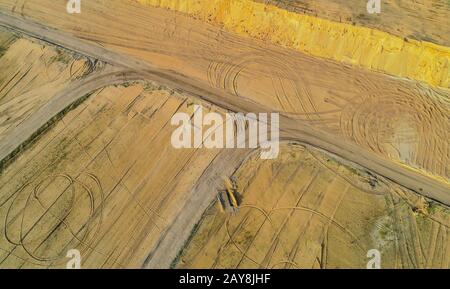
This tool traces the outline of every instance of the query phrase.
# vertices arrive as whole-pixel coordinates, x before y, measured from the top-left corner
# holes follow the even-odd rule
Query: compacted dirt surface
[[[65,268],[67,250],[80,250],[83,268],[365,268],[369,249],[380,250],[385,268],[448,268],[450,264],[450,243],[448,239],[450,192],[449,134],[450,130],[450,69],[447,26],[449,10],[444,0],[416,9],[417,1],[395,19],[393,12],[402,10],[403,1],[386,1],[386,16],[355,16],[350,1],[282,1],[216,0],[206,3],[191,1],[83,1],[81,14],[67,14],[65,1],[0,1],[0,170],[0,268]],[[280,154],[275,160],[261,160],[257,149],[175,148],[171,145],[173,115],[183,112],[193,117],[195,107],[201,105],[204,112],[280,113]],[[234,184],[235,208],[222,210],[216,195],[228,187],[230,178]],[[291,27],[282,27],[283,18],[311,28],[308,40],[298,43]],[[266,7],[252,22],[235,25],[245,11],[257,11]],[[358,51],[354,46],[368,34],[374,45]],[[320,44],[339,41],[335,55]],[[414,25],[422,16],[430,25]]]
[[[380,249],[383,259],[383,268],[447,268],[449,263],[448,220],[448,209],[426,201],[386,179],[372,175],[357,167],[348,165],[317,150],[294,143],[282,145],[280,158],[261,162],[256,155],[249,158],[232,176],[236,181],[241,203],[239,210],[231,214],[224,214],[219,208],[218,201],[210,205],[197,225],[185,248],[171,266],[180,268],[364,268],[367,261],[366,254],[372,248]],[[423,211],[417,213],[419,206]]]

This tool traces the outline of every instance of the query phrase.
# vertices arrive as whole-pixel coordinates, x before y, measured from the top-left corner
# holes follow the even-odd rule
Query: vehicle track
[[[95,75],[74,83],[67,89],[61,92],[29,119],[21,124],[11,135],[0,143],[0,159],[4,159],[54,116],[77,99],[101,87],[128,81],[145,79],[158,82],[211,103],[217,106],[231,111],[240,112],[270,111],[272,110],[252,101],[206,85],[198,80],[189,78],[174,71],[161,69],[133,58],[109,50],[94,43],[85,41],[59,31],[49,29],[37,23],[0,13],[0,25],[35,38],[114,65],[122,70]],[[362,166],[373,172],[416,192],[447,205],[450,205],[450,188],[449,184],[418,171],[391,161],[345,140],[338,139],[333,135],[315,128],[305,122],[281,112],[280,117],[280,136],[281,140],[296,141],[321,149]],[[192,194],[193,198],[186,202],[182,211],[163,233],[158,243],[150,253],[144,266],[149,267],[168,267],[174,256],[183,245],[189,235],[190,230],[214,197],[214,188],[219,186],[220,175],[230,173],[238,167],[249,154],[250,150],[225,151],[213,162],[194,187]]]
[[[126,72],[117,72],[113,74],[114,78],[107,80],[108,76],[101,77],[99,81],[88,77],[83,85],[77,84],[77,88],[67,90],[72,94],[65,94],[64,99],[75,99],[77,94],[85,94],[93,89],[88,89],[88,85],[95,89],[104,86],[122,81],[138,80],[139,78],[153,80],[200,98],[222,108],[237,112],[264,111],[271,111],[270,109],[246,99],[241,98],[226,92],[206,86],[194,79],[190,79],[173,71],[169,71],[162,69],[156,69],[150,65],[129,57],[106,49],[56,30],[50,30],[44,26],[34,22],[0,13],[0,25],[53,44],[76,52],[123,68]],[[450,188],[449,184],[430,177],[420,172],[389,161],[344,140],[338,140],[333,136],[325,132],[318,130],[303,122],[281,114],[280,119],[281,126],[280,131],[280,139],[285,140],[299,141],[324,150],[356,163],[400,184],[407,188],[448,205],[450,204]],[[49,102],[47,106],[29,119],[40,120],[60,111],[62,95]],[[25,134],[22,127],[14,132],[17,138],[8,138],[8,146],[2,145],[0,149],[0,159],[5,158],[5,152],[22,143]]]

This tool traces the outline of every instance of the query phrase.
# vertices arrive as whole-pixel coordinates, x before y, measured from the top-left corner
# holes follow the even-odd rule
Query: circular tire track
[[[260,66],[265,72],[271,78],[277,104],[284,112],[293,112],[306,113],[309,118],[316,116],[317,110],[312,98],[308,83],[291,66],[278,55],[271,55],[271,58],[261,54],[247,53],[231,59],[225,59],[222,61],[212,61],[207,70],[207,75],[210,86],[222,89],[239,97],[254,98],[255,96],[244,95],[239,87],[239,81],[247,81],[242,75],[247,71],[251,71]]]
[[[342,134],[358,144],[384,156],[391,156],[403,162],[421,167],[434,174],[448,177],[449,148],[446,136],[450,130],[450,125],[448,117],[449,104],[435,95],[431,90],[418,89],[410,90],[399,88],[396,93],[390,90],[383,90],[371,91],[362,99],[354,103],[349,103],[343,110],[341,115],[340,124]]]
[[[5,238],[10,244],[23,249],[30,258],[27,262],[39,264],[53,262],[57,264],[65,261],[67,247],[78,248],[82,254],[90,249],[98,234],[102,221],[102,209],[104,198],[102,189],[99,181],[93,174],[85,173],[87,179],[83,182],[66,174],[49,175],[43,178],[34,186],[29,183],[23,186],[15,195],[6,213],[3,232]],[[66,182],[65,190],[58,194],[49,196],[46,191],[50,183],[59,180]],[[70,236],[63,244],[53,244],[52,241],[64,233]],[[60,248],[60,250],[52,250],[51,246]],[[75,219],[78,224],[73,224]],[[43,253],[37,252],[43,249]]]

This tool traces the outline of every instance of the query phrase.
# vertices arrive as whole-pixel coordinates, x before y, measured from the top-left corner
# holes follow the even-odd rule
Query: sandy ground
[[[92,93],[97,89],[103,88],[104,86],[123,83],[129,81],[141,79],[141,76],[131,73],[127,73],[122,70],[108,67],[101,71],[69,83],[65,86],[43,105],[34,107],[35,111],[28,117],[18,124],[0,140],[0,159],[5,160],[2,166],[6,166],[23,148],[28,142],[33,141],[37,133],[40,134],[42,129],[51,125],[58,120],[58,116],[68,108],[74,106]],[[50,92],[45,92],[48,94],[54,94]]]
[[[238,111],[281,111],[281,139],[301,141],[326,150],[365,167],[364,171],[352,169],[352,173],[369,171],[378,179],[375,172],[419,193],[450,204],[448,131],[449,91],[313,57],[267,43],[232,35],[219,28],[171,11],[142,7],[133,1],[83,2],[83,14],[69,16],[65,12],[65,1],[14,1],[0,2],[0,11],[15,16],[11,19],[0,13],[0,23],[30,36],[68,48],[85,57],[101,60],[118,69],[76,81],[59,89],[51,95],[43,91],[50,100],[44,105],[32,105],[36,113],[19,124],[9,137],[1,140],[0,152],[7,154],[43,124],[68,105],[90,93],[94,94],[58,122],[0,175],[0,217],[5,220],[0,245],[0,267],[61,267],[66,248],[82,249],[83,267],[168,267],[188,237],[193,226],[214,198],[220,178],[240,166],[249,151],[240,151],[235,154],[221,154],[216,150],[197,150],[175,151],[169,144],[171,129],[167,122],[175,111],[189,111],[193,102],[201,102],[208,108]],[[379,218],[377,225],[388,217],[380,211],[392,209],[399,201],[406,210],[395,212],[405,225],[393,221],[398,231],[395,250],[385,239],[384,224],[372,228],[370,239],[361,241],[365,246],[382,246],[389,256],[390,267],[449,267],[445,245],[448,220],[439,206],[435,215],[427,211],[417,214],[414,196],[403,188],[383,182],[383,194],[375,200],[374,210],[360,218]],[[316,191],[309,194],[312,215],[317,216],[317,211],[339,218],[339,212],[362,210],[357,204],[368,206],[373,201],[352,184],[367,185],[367,180],[343,181],[333,173],[322,168],[323,178],[331,181],[328,192],[336,191],[355,196],[354,201],[342,202],[343,207],[333,206],[339,194],[320,194]],[[352,263],[340,264],[337,256],[318,261],[316,252],[310,254],[302,266],[360,266],[362,261],[357,253],[349,257]],[[317,243],[321,248],[324,228],[321,214],[313,223],[317,225],[302,242],[317,252]],[[351,248],[356,241],[336,231],[330,243],[335,248]],[[114,86],[110,85],[136,79],[153,80],[173,88],[168,89],[144,82]],[[354,236],[367,229],[365,225],[344,224],[344,230]],[[291,166],[316,165],[311,159],[303,160],[303,153],[294,152],[295,161]],[[423,215],[427,225],[412,231],[413,218]],[[413,234],[430,229],[431,241],[422,241]],[[244,165],[241,174],[258,174],[259,170]],[[242,255],[243,268],[257,264]],[[235,259],[225,257],[226,265],[236,266]],[[338,223],[348,222],[348,214],[343,213]],[[444,256],[441,260],[431,258],[433,254]],[[210,259],[197,261],[201,267]],[[3,44],[9,38],[0,34]],[[283,262],[283,249],[277,253]],[[395,254],[404,259],[392,261]],[[274,200],[267,199],[267,209]],[[257,261],[265,266],[274,263]],[[298,253],[294,245],[288,250]],[[410,215],[411,205],[416,212]],[[277,220],[285,218],[284,212]]]
[[[67,87],[71,80],[81,78],[95,68],[90,66],[88,60],[77,57],[57,49],[51,46],[44,46],[23,38],[18,38],[5,30],[0,31],[5,40],[1,45],[1,50],[0,67],[2,67],[2,73],[0,77],[0,139],[6,138],[10,132],[22,122],[28,118],[53,97],[55,92]]]
[[[139,0],[139,2],[152,7],[157,7],[179,12],[223,28],[227,31],[243,37],[248,37],[271,43],[317,57],[364,68],[370,70],[423,82],[439,87],[450,88],[450,48],[429,42],[401,37],[379,30],[347,23],[332,21],[323,18],[292,12],[275,6],[248,0]]]
[[[234,36],[218,28],[166,10],[150,8],[144,10],[137,3],[124,1],[111,1],[106,6],[100,3],[86,3],[85,12],[75,17],[61,17],[60,9],[64,9],[63,5],[44,5],[28,1],[22,13],[50,26],[56,27],[83,39],[94,41],[113,51],[128,55],[140,61],[135,67],[141,67],[145,62],[159,71],[165,70],[179,77],[188,76],[188,83],[196,82],[204,88],[213,87],[237,96],[277,110],[290,112],[316,127],[344,138],[382,156],[445,178],[449,177],[448,156],[449,149],[446,135],[449,130],[446,114],[449,104],[449,95],[448,91],[389,77],[355,68],[313,58],[293,51],[268,44]],[[131,28],[135,33],[124,38],[122,33]],[[110,11],[114,18],[97,18],[109,14],[99,11]],[[374,106],[381,108],[374,113],[369,109]],[[393,122],[385,117],[396,116]],[[13,8],[4,3],[5,10]],[[367,135],[366,140],[361,139],[362,134]]]
[[[64,257],[68,249],[77,248],[82,252],[83,268],[111,267],[140,267],[164,230],[178,214],[189,195],[189,190],[218,152],[217,150],[201,149],[176,150],[169,145],[171,133],[170,118],[175,112],[190,111],[190,102],[185,98],[170,91],[147,84],[135,84],[123,86],[109,86],[97,91],[86,101],[63,118],[3,172],[0,178],[0,214],[3,234],[0,239],[0,267],[65,267]]]
[[[257,0],[255,1],[271,4],[298,13],[302,13],[341,22],[378,29],[384,31],[403,37],[432,42],[446,46],[450,46],[450,3],[445,0],[416,1],[406,0],[382,0],[382,11],[380,15],[371,15],[367,13],[366,5],[368,1],[350,0]]]
[[[110,51],[87,42],[79,41],[68,35],[52,31],[33,23],[9,16],[1,15],[0,20],[4,26],[14,27],[52,43],[67,43],[68,47],[84,54],[97,56],[107,63],[113,63],[118,66],[127,68],[139,73],[144,77],[159,81],[172,87],[176,87],[181,90],[215,105],[237,112],[274,111],[268,108],[250,100],[217,88],[205,86],[196,79],[188,78],[170,70],[158,69],[152,66],[135,60],[127,56]],[[294,118],[281,113],[280,118],[282,125],[280,135],[282,139],[295,140],[301,141],[323,149],[359,164],[391,179],[416,192],[433,198],[445,204],[450,203],[448,191],[449,184],[445,179],[433,177],[406,166],[402,166],[386,159],[380,158],[372,152],[345,140],[336,140],[335,136],[324,131],[319,130],[309,122],[296,118],[299,116],[294,114]]]
[[[447,207],[422,199],[385,179],[369,174],[360,168],[350,167],[335,158],[311,148],[291,144],[283,146],[279,159],[262,161],[257,156],[250,157],[234,174],[241,201],[238,213],[225,213],[219,210],[217,202],[212,203],[192,233],[190,240],[183,251],[172,265],[179,268],[365,268],[368,261],[367,253],[371,248],[381,251],[381,263],[383,268],[446,268],[450,267],[449,216]]]

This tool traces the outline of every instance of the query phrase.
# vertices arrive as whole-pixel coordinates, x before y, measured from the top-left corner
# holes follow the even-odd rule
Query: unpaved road
[[[223,187],[223,175],[232,175],[236,169],[248,156],[252,151],[248,149],[240,149],[238,150],[222,150],[221,152],[208,167],[194,185],[189,194],[190,198],[186,202],[174,220],[163,232],[156,246],[152,249],[143,265],[146,268],[154,268],[161,269],[170,267],[172,262],[183,247],[191,234],[192,229],[201,218],[204,212],[216,197],[217,190]]]
[[[132,80],[145,79],[155,81],[202,99],[221,107],[232,111],[243,112],[272,111],[267,107],[242,97],[214,88],[195,78],[191,78],[176,71],[155,66],[127,55],[116,52],[91,42],[81,40],[63,32],[49,29],[41,25],[21,18],[0,14],[0,25],[41,40],[111,64],[123,70],[90,77],[80,82],[73,83],[70,88],[57,94],[53,100],[14,131],[13,135],[1,143],[0,150],[2,158],[16,148],[56,114],[79,98],[94,90],[108,85]],[[429,177],[407,167],[383,158],[363,148],[314,127],[307,121],[299,119],[289,114],[281,113],[280,118],[281,129],[280,134],[282,140],[295,140],[324,150],[356,163],[405,187],[448,205],[450,204],[450,188],[448,184]],[[185,204],[181,213],[162,235],[158,244],[152,251],[147,259],[145,267],[167,267],[189,235],[191,228],[197,221],[206,207],[214,197],[214,187],[218,186],[218,178],[224,171],[231,172],[240,165],[250,151],[244,150],[234,150],[230,152],[224,150],[219,157],[208,169],[192,190],[192,199]]]
[[[94,43],[81,40],[59,31],[49,29],[39,24],[19,18],[0,13],[0,25],[39,39],[96,59],[130,70],[131,76],[125,79],[134,79],[139,78],[153,80],[188,93],[223,108],[237,112],[247,112],[270,111],[272,110],[252,101],[209,86],[195,79],[191,79],[174,71],[155,68],[147,63],[136,60],[131,57],[111,51]],[[407,188],[448,205],[450,204],[450,189],[449,185],[421,173],[378,156],[345,140],[339,139],[335,136],[317,129],[306,122],[281,113],[280,118],[280,137],[284,140],[296,140],[324,150],[360,165]],[[59,105],[51,112],[52,102],[32,119],[50,119],[52,115],[60,111],[63,105]],[[100,87],[108,84],[107,77],[100,77],[100,84],[91,79],[87,80],[91,87]],[[20,135],[21,131],[28,132],[33,131],[24,124],[14,133]],[[117,83],[124,74],[118,73],[111,83]],[[77,85],[83,96],[90,89],[82,88]],[[75,92],[72,96],[67,96],[63,99],[70,99],[69,104],[74,101]],[[22,142],[13,138],[10,142],[15,142],[17,146]],[[9,149],[15,145],[9,144]]]
[[[151,68],[161,79],[176,78],[189,84],[198,83],[197,88],[213,87],[253,101],[276,111],[289,112],[317,128],[346,139],[382,156],[415,167],[423,169],[433,175],[450,179],[450,155],[442,152],[448,151],[448,142],[445,137],[450,128],[444,109],[450,109],[450,91],[436,88],[343,64],[316,58],[285,48],[228,33],[221,28],[169,10],[143,6],[133,0],[90,1],[83,3],[83,13],[69,16],[65,11],[66,1],[42,0],[29,0],[25,1],[3,0],[0,4],[0,12],[27,20],[33,26],[44,25],[36,35],[46,37],[74,50],[81,48],[80,39],[96,46],[95,52],[91,47],[89,53],[95,53],[97,58],[121,64],[134,70]],[[60,33],[56,38],[51,36],[55,30],[74,37],[75,42]],[[413,136],[407,135],[406,131],[412,131]],[[10,26],[17,26],[13,21]],[[115,56],[108,52],[116,52]]]
[[[42,107],[19,125],[4,138],[0,139],[0,160],[7,158],[25,142],[31,138],[35,132],[46,125],[50,120],[67,107],[82,97],[93,92],[98,89],[110,85],[123,83],[128,81],[137,80],[141,78],[137,73],[116,70],[114,71],[107,71],[92,75],[82,80],[75,81],[60,92],[57,92],[53,98]]]

